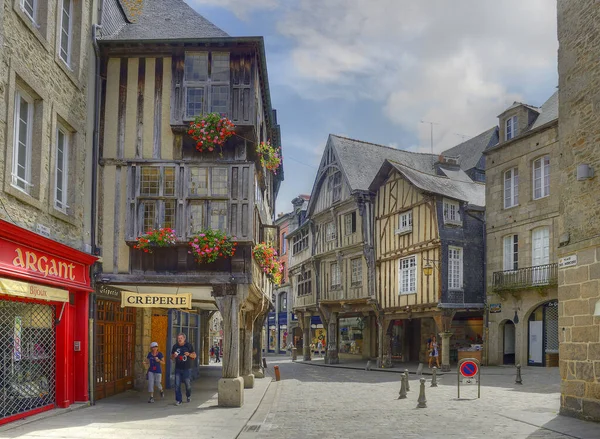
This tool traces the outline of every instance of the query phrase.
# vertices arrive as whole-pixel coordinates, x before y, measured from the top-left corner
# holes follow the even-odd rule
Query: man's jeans
[[[182,402],[182,397],[181,388],[182,380],[185,384],[186,390],[186,396],[189,398],[191,395],[191,381],[190,377],[191,369],[175,369],[175,393],[176,401]]]

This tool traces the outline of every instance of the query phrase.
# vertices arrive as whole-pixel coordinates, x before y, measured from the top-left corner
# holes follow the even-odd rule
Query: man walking
[[[186,336],[184,333],[180,333],[177,337],[177,342],[173,347],[171,351],[171,359],[175,359],[175,391],[176,401],[175,405],[182,405],[182,398],[181,387],[182,381],[185,382],[187,402],[191,402],[191,380],[190,375],[191,369],[196,358],[196,354],[192,345],[186,341]]]

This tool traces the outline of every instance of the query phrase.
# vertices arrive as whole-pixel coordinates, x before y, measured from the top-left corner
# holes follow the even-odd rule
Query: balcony
[[[557,285],[558,269],[558,263],[549,264],[513,270],[502,271],[493,273],[493,291],[500,291],[515,290],[542,287]]]

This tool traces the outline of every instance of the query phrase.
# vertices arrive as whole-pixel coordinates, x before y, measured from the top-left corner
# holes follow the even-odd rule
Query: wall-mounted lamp
[[[595,311],[593,315],[596,316],[600,317],[600,300],[598,300],[595,305]]]
[[[591,168],[589,164],[579,164],[577,168],[577,180],[580,181],[592,178],[594,176],[594,172],[593,168]]]
[[[513,318],[513,322],[514,324],[518,324],[519,323],[519,319],[516,308],[515,310],[515,314]]]
[[[427,259],[423,258],[423,262],[425,262],[425,264],[422,268],[424,276],[429,276],[433,273],[433,269],[439,262],[439,261],[431,259]]]

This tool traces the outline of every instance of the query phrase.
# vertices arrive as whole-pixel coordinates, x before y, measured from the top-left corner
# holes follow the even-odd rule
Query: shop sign
[[[19,244],[6,240],[0,240],[0,267],[9,271],[27,275],[46,280],[52,280],[77,285],[89,286],[87,270],[86,265],[69,260],[57,257],[45,252],[35,250],[30,247]]]
[[[144,308],[149,307],[172,308],[177,308],[192,309],[192,293],[186,293],[174,295],[170,294],[139,294],[122,290],[121,295],[121,307],[139,307]]]
[[[577,265],[577,255],[568,255],[570,256],[563,257],[559,259],[558,267],[561,268],[565,268],[575,266]]]
[[[105,298],[114,299],[120,301],[121,301],[121,290],[107,286],[108,285],[101,285],[98,290],[97,295],[98,297]]]
[[[62,302],[69,302],[69,292],[65,290],[34,284],[6,279],[0,279],[0,293],[12,296],[24,297],[31,299],[51,301]]]
[[[489,309],[490,313],[500,313],[502,309],[502,307],[501,303],[497,303],[495,304],[491,304],[489,305]]]

